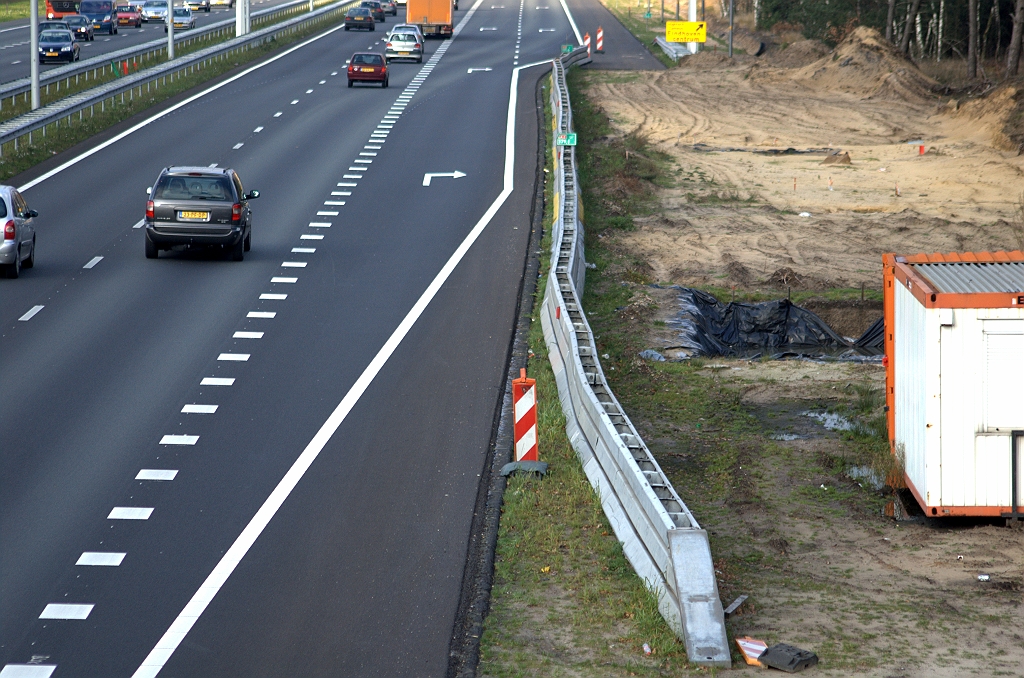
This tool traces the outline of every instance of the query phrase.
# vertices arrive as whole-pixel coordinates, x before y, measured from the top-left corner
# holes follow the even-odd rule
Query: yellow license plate
[[[408,55],[411,53],[407,51],[403,51],[398,53],[401,55]]]
[[[372,68],[362,68],[361,71],[364,72],[370,72],[370,73],[374,72],[374,69]]]
[[[56,52],[47,52],[45,56],[54,57],[58,56],[58,53]]]
[[[209,213],[204,211],[179,211],[179,219],[201,220],[205,220],[209,217]]]

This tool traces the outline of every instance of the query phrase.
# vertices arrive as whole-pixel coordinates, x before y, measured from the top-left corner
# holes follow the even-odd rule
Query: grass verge
[[[565,423],[539,320],[539,310],[550,262],[542,258],[530,334],[530,375],[537,380],[540,457],[552,466],[545,479],[523,476],[512,477],[505,491],[495,562],[495,573],[490,610],[485,625],[478,671],[480,676],[565,675],[619,676],[706,673],[689,667],[683,646],[668,628],[658,611],[656,600],[632,570],[565,433]],[[552,222],[552,184],[545,186],[545,225]],[[550,252],[551,236],[548,232],[541,243],[540,252]],[[548,177],[552,169],[550,154],[546,154]],[[550,116],[545,127],[551,145]],[[652,652],[645,655],[645,642]]]
[[[0,22],[3,22],[20,19],[28,19],[30,12],[30,4],[28,0],[9,0],[0,3]],[[46,17],[45,0],[39,0],[38,5],[39,17]]]
[[[168,83],[142,97],[108,106],[106,110],[73,122],[71,126],[49,127],[45,137],[37,136],[31,146],[23,145],[16,151],[11,150],[13,145],[7,144],[0,162],[0,181],[4,181],[29,169],[46,159],[91,138],[112,126],[184,92],[222,76],[239,67],[256,61],[319,32],[330,26],[337,20],[327,19],[296,33],[283,37],[274,38],[269,42],[242,53],[238,53],[220,61],[212,62],[205,68]]]

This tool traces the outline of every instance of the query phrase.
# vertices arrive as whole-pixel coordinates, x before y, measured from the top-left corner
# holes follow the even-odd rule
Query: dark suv
[[[381,3],[376,0],[363,0],[358,7],[369,9],[375,21],[384,22],[386,18],[384,9]]]
[[[251,212],[248,201],[259,197],[259,191],[244,192],[240,178],[234,170],[208,167],[171,167],[163,169],[154,185],[147,191],[145,253],[147,258],[156,258],[160,251],[177,245],[196,246],[218,246],[228,250],[235,261],[242,261],[251,244]]]

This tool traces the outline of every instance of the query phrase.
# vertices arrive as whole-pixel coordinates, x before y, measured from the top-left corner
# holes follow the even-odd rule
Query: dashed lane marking
[[[324,240],[324,235],[318,235],[304,234],[300,236],[300,240]]]
[[[259,299],[264,300],[284,300],[287,298],[287,294],[264,293],[259,296]]]
[[[236,378],[228,378],[206,377],[201,380],[201,385],[208,386],[232,386]]]
[[[244,143],[238,143],[233,146],[233,150],[236,150],[241,148],[242,146],[243,148]]]
[[[260,339],[264,336],[264,332],[244,331],[237,331],[233,334],[233,338],[240,339]]]
[[[275,318],[277,312],[259,311],[250,311],[246,314],[248,318],[265,318],[270,319]]]
[[[110,552],[83,552],[76,563],[76,565],[83,566],[95,566],[116,567],[121,565],[126,553]]]
[[[173,481],[179,470],[165,469],[141,469],[135,478],[137,480],[162,481]]]
[[[148,520],[154,509],[151,507],[114,507],[108,516],[108,520]]]
[[[282,267],[291,268],[304,268],[307,266],[307,262],[290,261],[286,261],[281,264]]]
[[[71,620],[86,620],[94,607],[92,604],[61,604],[51,603],[46,606],[38,619]]]
[[[44,308],[44,305],[35,305],[18,319],[19,321],[26,322],[30,320]]]
[[[270,282],[274,283],[293,284],[297,282],[297,277],[273,277]]]
[[[200,404],[185,404],[180,412],[191,414],[215,414],[219,406],[216,405]]]
[[[162,436],[160,443],[162,445],[183,445],[192,446],[196,444],[199,438],[199,435],[169,434]],[[221,354],[222,356],[229,354]]]
[[[310,222],[308,225],[313,228],[328,228],[332,226],[332,222]]]
[[[221,353],[218,357],[218,361],[248,361],[250,354],[226,353]]]
[[[91,269],[97,265],[104,257],[102,256],[95,256],[88,262],[82,267],[85,269]]]
[[[290,249],[292,253],[315,253],[316,249],[309,247],[294,247]]]

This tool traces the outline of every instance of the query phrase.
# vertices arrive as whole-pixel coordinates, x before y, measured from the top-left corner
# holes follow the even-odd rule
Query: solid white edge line
[[[559,0],[565,14],[574,32],[578,45],[583,45],[583,39],[568,7],[567,8],[566,0]]]
[[[73,158],[19,187],[19,192],[24,192],[121,140],[161,118],[243,77],[278,60],[343,28],[343,26],[338,26],[288,49],[283,52],[244,70],[240,73],[214,85],[155,114],[106,141]]]
[[[259,509],[135,672],[131,678],[153,678],[157,675],[227,580],[366,391],[452,273],[513,191],[517,90],[520,70],[551,62],[545,61],[513,69],[507,117],[503,189],[383,345]],[[477,0],[471,11],[463,21],[467,21],[483,0]]]

